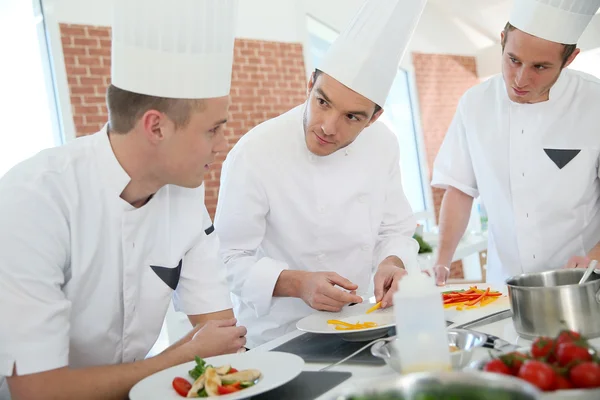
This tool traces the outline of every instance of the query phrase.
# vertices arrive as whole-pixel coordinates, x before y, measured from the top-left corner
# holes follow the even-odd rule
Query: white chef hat
[[[229,94],[231,82],[235,25],[237,14],[237,0],[117,0],[115,4],[114,20],[112,30],[112,84],[122,89],[137,93],[166,98],[195,99],[221,97]]]
[[[405,51],[424,8],[426,0],[367,0],[348,26],[331,46],[321,63],[317,68],[351,89],[372,101],[380,106],[384,105],[393,81],[396,76],[400,61]]]
[[[513,26],[522,31],[537,37],[554,42],[565,44],[576,44],[582,34],[600,7],[600,0],[515,0],[510,16],[509,21]]]

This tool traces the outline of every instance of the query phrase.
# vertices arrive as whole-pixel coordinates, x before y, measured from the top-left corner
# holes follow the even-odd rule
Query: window
[[[3,72],[0,76],[0,85],[2,92],[0,99],[0,108],[3,117],[2,136],[3,143],[0,147],[0,177],[18,163],[45,148],[57,146],[63,143],[57,110],[43,17],[39,0],[30,1],[16,0],[2,0],[0,4],[0,34],[3,52],[7,57],[3,59],[2,67]]]
[[[407,71],[399,69],[388,96],[386,103],[383,107],[385,111],[380,118],[397,136],[400,149],[400,165],[404,190],[409,201],[415,213],[426,211],[426,201],[419,154],[419,143],[415,126],[413,104],[410,94],[409,79]],[[329,47],[339,34],[313,18],[309,16],[307,20],[309,61],[313,67],[319,65]]]

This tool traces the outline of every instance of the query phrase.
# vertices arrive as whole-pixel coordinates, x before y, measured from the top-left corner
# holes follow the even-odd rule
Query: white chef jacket
[[[487,281],[502,284],[509,276],[559,268],[565,265],[571,256],[584,255],[600,240],[600,183],[598,176],[600,149],[600,80],[583,73],[565,69],[550,91],[548,101],[532,104],[519,104],[509,100],[502,76],[498,75],[466,92],[461,99],[456,113],[435,161],[432,185],[441,188],[452,186],[473,197],[480,195],[488,213],[489,231]]]
[[[296,321],[315,311],[298,298],[281,298],[272,296],[277,279],[283,270],[324,271],[336,272],[359,286],[358,294],[367,295],[373,272],[382,260],[393,254],[403,260],[415,260],[419,245],[412,238],[416,225],[412,210],[403,191],[399,166],[399,147],[396,137],[383,123],[377,122],[363,131],[352,144],[326,157],[319,157],[309,152],[305,143],[302,120],[304,104],[258,126],[241,138],[228,155],[223,167],[215,225],[221,241],[221,254],[225,262],[236,316],[248,329],[248,346],[253,347],[294,330]]]
[[[218,241],[204,203],[204,187],[190,189],[169,185],[160,189],[145,206],[136,209],[119,197],[130,179],[114,156],[105,127],[102,131],[60,147],[46,150],[12,169],[0,181],[0,376],[11,375],[14,362],[19,374],[29,374],[66,366],[81,367],[130,362],[144,358],[158,337],[171,297],[177,310],[189,315],[209,313],[232,308],[222,261],[218,256]],[[8,397],[5,381],[0,398]]]

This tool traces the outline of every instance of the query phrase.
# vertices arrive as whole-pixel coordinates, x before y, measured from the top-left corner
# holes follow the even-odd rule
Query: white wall
[[[400,66],[406,69],[411,69],[410,52],[416,52],[446,54],[475,55],[482,44],[476,33],[468,30],[449,17],[446,10],[429,1],[426,6]],[[303,0],[305,12],[322,23],[339,32],[343,29],[362,4],[364,0]]]

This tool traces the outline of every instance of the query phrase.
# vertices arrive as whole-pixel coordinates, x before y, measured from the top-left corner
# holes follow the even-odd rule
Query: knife
[[[512,317],[512,311],[509,309],[501,311],[479,318],[472,321],[455,326],[451,327],[453,329],[461,329],[472,328],[493,323],[504,319]]]

